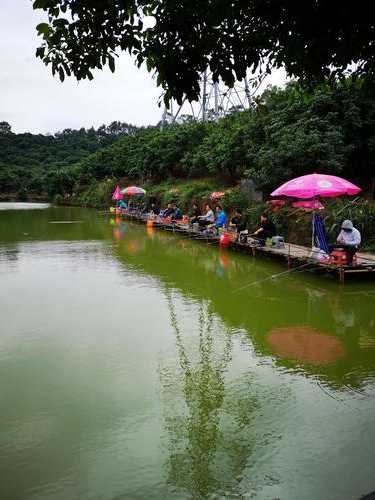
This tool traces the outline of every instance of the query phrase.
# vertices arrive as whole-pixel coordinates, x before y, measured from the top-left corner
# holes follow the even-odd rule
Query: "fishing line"
[[[311,262],[308,262],[296,267],[292,269],[289,269],[280,273],[273,275],[269,276],[266,278],[249,283],[231,292],[235,293],[253,285],[264,282],[268,280],[274,279],[284,275],[289,274],[305,267],[313,265]]]

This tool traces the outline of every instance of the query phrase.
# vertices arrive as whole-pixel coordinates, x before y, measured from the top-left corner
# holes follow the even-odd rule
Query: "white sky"
[[[124,53],[117,61],[116,71],[113,75],[108,69],[94,72],[94,80],[77,82],[72,76],[61,83],[57,76],[53,78],[50,69],[35,57],[35,50],[40,44],[35,28],[37,24],[43,20],[40,13],[32,10],[32,0],[0,0],[0,121],[9,121],[14,132],[53,133],[64,128],[97,127],[104,123],[108,124],[115,120],[141,125],[154,124],[161,120],[162,109],[158,107],[158,101],[161,91],[146,69],[138,69],[130,57]],[[282,84],[285,80],[284,73],[279,71],[273,75],[269,83]]]

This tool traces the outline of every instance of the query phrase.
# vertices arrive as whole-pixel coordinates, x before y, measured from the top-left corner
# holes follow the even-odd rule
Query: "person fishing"
[[[361,243],[361,234],[359,230],[355,228],[351,220],[344,220],[341,226],[341,230],[338,236],[335,244],[329,245],[329,250],[330,252],[335,249],[342,249],[346,252],[348,265],[352,264],[355,253],[359,250]]]
[[[257,229],[250,235],[260,242],[261,245],[265,245],[266,240],[276,235],[276,227],[274,223],[270,220],[268,214],[263,213],[260,218],[260,225],[258,229]]]
[[[167,206],[167,208],[161,211],[159,215],[164,218],[166,217],[170,217],[173,214],[174,210],[171,203],[168,203]]]
[[[216,208],[216,213],[215,228],[218,229],[226,226],[228,221],[227,218],[226,214],[224,210],[221,205],[217,205]]]
[[[173,221],[178,221],[182,220],[183,216],[183,214],[181,210],[177,205],[176,203],[173,203],[172,206],[173,211],[171,215],[172,222]]]
[[[206,204],[205,210],[206,210],[204,215],[199,216],[199,224],[200,228],[214,224],[215,220],[215,216],[213,211],[210,205]]]
[[[199,218],[201,215],[201,211],[196,203],[194,203],[189,213],[190,221],[190,225],[192,225],[199,222]]]
[[[127,203],[122,199],[121,198],[118,202],[118,208],[120,209],[124,209],[124,210],[128,208]]]
[[[241,233],[248,230],[247,229],[247,219],[240,208],[236,208],[235,213],[230,222],[230,227],[234,228],[237,234],[236,240],[237,238],[237,240],[241,239]]]

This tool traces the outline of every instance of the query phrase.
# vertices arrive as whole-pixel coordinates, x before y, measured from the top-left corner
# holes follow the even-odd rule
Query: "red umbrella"
[[[146,194],[146,191],[143,189],[139,187],[135,186],[129,186],[121,191],[121,194],[128,196],[135,196],[137,195],[142,196]]]

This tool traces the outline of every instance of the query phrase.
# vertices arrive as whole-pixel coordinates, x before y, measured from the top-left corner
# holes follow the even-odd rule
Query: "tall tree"
[[[72,74],[78,79],[93,78],[92,70],[107,65],[114,71],[116,54],[120,51],[127,51],[136,56],[139,65],[145,62],[149,71],[156,71],[158,84],[164,89],[166,102],[172,97],[181,102],[185,96],[190,100],[197,99],[201,72],[209,66],[215,81],[220,77],[228,85],[245,76],[247,68],[255,71],[284,66],[290,76],[311,80],[343,75],[349,69],[358,73],[373,74],[375,58],[375,22],[370,2],[341,0],[197,0],[34,0],[34,8],[48,12],[48,22],[39,24],[36,28],[45,41],[37,50],[37,55],[59,75],[61,80]]]
[[[0,134],[10,134],[12,133],[11,126],[8,122],[4,121],[0,122]]]

